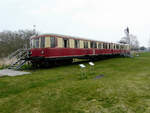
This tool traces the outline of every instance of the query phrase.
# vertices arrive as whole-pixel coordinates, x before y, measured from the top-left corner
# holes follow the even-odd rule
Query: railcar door
[[[93,54],[94,56],[96,53],[97,43],[93,41],[91,42],[91,46]]]
[[[64,48],[68,48],[69,44],[69,40],[67,39],[63,39],[64,41]]]

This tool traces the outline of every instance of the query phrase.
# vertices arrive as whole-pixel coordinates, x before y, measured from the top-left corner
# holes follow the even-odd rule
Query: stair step
[[[29,53],[27,49],[26,50],[22,49],[18,49],[18,50],[11,54],[8,58],[11,59],[9,58],[14,58],[18,60],[16,61],[10,65],[11,66],[7,68],[11,69],[18,69],[22,67],[26,62],[26,58],[28,57],[28,53]]]

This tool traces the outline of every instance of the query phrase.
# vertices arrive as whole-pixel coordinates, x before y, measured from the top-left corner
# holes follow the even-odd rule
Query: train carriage
[[[67,59],[71,62],[73,58],[87,58],[89,59],[97,56],[104,55],[125,55],[129,54],[130,50],[129,49],[129,45],[125,44],[113,43],[99,41],[86,39],[82,38],[75,37],[62,35],[54,34],[44,34],[46,35],[42,35],[31,37],[31,43],[30,56],[30,60],[35,63],[36,62],[42,63],[59,60],[63,60]]]

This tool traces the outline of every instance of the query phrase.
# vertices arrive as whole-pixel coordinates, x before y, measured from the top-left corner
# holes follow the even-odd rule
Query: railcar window
[[[109,44],[109,48],[107,49],[111,49],[111,44]]]
[[[35,44],[35,39],[33,39],[32,42],[32,47],[35,48],[36,42]]]
[[[79,40],[75,40],[75,48],[79,48],[80,46]]]
[[[113,49],[117,49],[115,47],[115,43],[113,46]]]
[[[98,43],[94,42],[94,48],[97,48],[97,44]]]
[[[117,43],[116,48],[117,49],[119,49],[119,45]]]
[[[122,44],[120,47],[123,51],[124,47]]]
[[[84,43],[84,48],[88,48],[88,42],[86,40]]]
[[[69,43],[68,39],[63,39],[64,43],[64,48],[69,48]]]
[[[45,37],[41,37],[41,48],[44,48],[45,46]]]
[[[100,49],[104,48],[102,47],[103,45],[103,43],[98,43],[98,48]]]
[[[92,47],[93,49],[94,42],[90,42],[91,49]]]
[[[36,41],[36,47],[34,48],[39,48],[39,38],[37,38]]]
[[[103,45],[104,49],[107,49],[107,43],[104,43]]]
[[[50,37],[50,47],[52,48],[56,47],[56,38],[54,37]]]
[[[33,41],[31,42],[33,42],[32,46],[33,46],[34,49],[35,47],[35,43],[36,45],[35,40],[34,38]]]
[[[90,44],[91,46],[91,48],[97,48],[97,43],[92,41]]]
[[[39,38],[35,38],[37,39],[33,39],[32,42],[32,48],[39,48]]]
[[[34,40],[32,38],[30,42],[30,47],[33,48],[33,44]]]

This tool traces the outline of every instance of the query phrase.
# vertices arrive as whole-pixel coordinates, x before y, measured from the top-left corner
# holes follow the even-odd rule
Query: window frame
[[[41,41],[40,44],[40,48],[45,48],[45,37],[40,37]]]
[[[39,48],[39,38],[35,38],[31,40],[31,48]]]
[[[74,48],[80,48],[80,40],[75,39],[74,42]]]
[[[55,37],[50,37],[50,48],[55,48],[57,45],[57,38]],[[52,44],[52,39],[54,39],[53,42]]]
[[[88,45],[88,41],[84,41],[84,48],[89,48]]]

